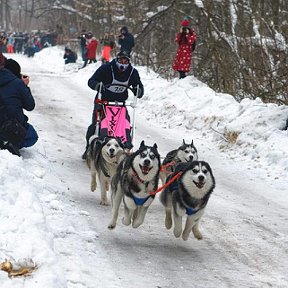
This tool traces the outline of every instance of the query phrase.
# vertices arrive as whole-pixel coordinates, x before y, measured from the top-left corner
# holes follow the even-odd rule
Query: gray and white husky
[[[108,228],[113,230],[116,226],[120,205],[123,198],[124,208],[124,217],[122,221],[123,224],[129,226],[132,222],[132,227],[135,228],[139,227],[144,221],[145,216],[148,209],[156,196],[148,193],[157,190],[158,186],[160,168],[161,164],[159,155],[156,143],[152,146],[148,146],[142,141],[139,149],[135,152],[127,156],[119,165],[111,183],[112,211],[112,218]]]
[[[94,134],[89,141],[89,146],[87,154],[87,159],[86,161],[91,173],[91,191],[94,192],[97,186],[97,182],[96,178],[97,176],[100,183],[101,195],[101,205],[108,205],[107,194],[109,190],[111,180],[113,176],[116,172],[117,167],[124,154],[123,145],[120,139],[112,137],[106,137],[103,139],[98,138]]]
[[[167,187],[164,190],[160,195],[160,202],[164,205],[166,212],[165,225],[168,230],[172,227],[172,218],[173,216],[174,228],[174,235],[177,239],[182,234],[182,239],[186,241],[188,238],[191,231],[193,232],[195,238],[199,240],[203,238],[199,228],[199,223],[211,194],[215,187],[215,180],[211,168],[207,162],[201,161],[194,161],[190,163],[182,163],[177,165],[174,173],[167,178],[167,182],[178,173],[179,177]],[[186,223],[182,233],[182,219],[186,214]]]
[[[181,146],[176,149],[169,152],[164,159],[162,163],[163,170],[160,174],[160,178],[163,184],[165,183],[168,175],[175,171],[175,166],[180,163],[191,162],[197,160],[198,160],[198,155],[197,150],[193,143],[193,139],[190,144],[186,144],[184,138]]]

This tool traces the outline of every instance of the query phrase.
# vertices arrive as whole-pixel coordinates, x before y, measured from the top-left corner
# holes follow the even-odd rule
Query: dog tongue
[[[194,183],[197,187],[198,188],[200,189],[203,188],[203,187],[205,183],[204,182],[200,182],[198,183],[194,181],[193,180]]]
[[[151,167],[147,166],[142,166],[142,173],[144,174],[148,174],[149,172],[149,168]]]

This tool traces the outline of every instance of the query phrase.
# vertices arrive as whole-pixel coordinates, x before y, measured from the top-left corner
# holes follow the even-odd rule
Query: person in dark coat
[[[74,63],[76,63],[77,58],[77,54],[67,47],[65,47],[65,50],[63,58],[65,60],[65,64]]]
[[[98,91],[95,98],[94,104],[94,108],[92,118],[92,124],[88,127],[86,135],[86,149],[83,155],[82,154],[82,159],[86,159],[89,142],[90,137],[95,133],[96,124],[96,120],[95,118],[96,112],[99,107],[96,100],[98,99],[99,95],[99,87],[101,82],[103,87],[101,91],[101,100],[106,101],[116,101],[125,104],[125,102],[128,98],[128,92],[126,87],[120,86],[109,86],[109,84],[117,84],[124,85],[128,87],[132,86],[133,91],[134,95],[140,98],[144,95],[144,88],[139,75],[138,71],[132,66],[130,62],[130,58],[126,52],[119,52],[116,57],[116,58],[106,64],[100,66],[88,81],[88,86],[92,89]],[[132,144],[128,142],[124,143],[125,148],[130,149],[132,148]],[[138,96],[137,93],[137,85],[138,87]]]
[[[186,19],[181,22],[181,29],[180,33],[178,33],[175,40],[178,45],[178,47],[176,55],[172,66],[173,70],[178,71],[180,80],[181,79],[186,77],[186,73],[190,71],[192,57],[192,53],[195,47],[196,39],[196,35],[195,31],[190,28],[189,25],[189,21]]]
[[[87,35],[86,30],[83,29],[82,32],[82,34],[77,38],[80,39],[81,56],[83,61],[87,60],[86,59],[86,54],[87,50],[86,49],[86,45]]]
[[[126,51],[130,57],[131,52],[133,47],[135,46],[135,42],[134,37],[131,33],[128,32],[128,28],[124,26],[124,27],[121,28],[120,33],[121,33],[118,37],[118,43],[120,46],[120,51]]]
[[[28,86],[29,82],[29,77],[21,74],[21,67],[15,60],[11,59],[6,59],[4,68],[0,69],[0,94],[1,104],[4,109],[6,116],[9,119],[16,118],[26,129],[26,134],[25,138],[21,144],[20,142],[17,148],[20,149],[24,147],[29,147],[33,145],[37,142],[38,138],[37,133],[32,125],[28,123],[28,117],[24,114],[23,110],[32,111],[35,107],[35,102],[30,90]],[[15,151],[17,155],[21,156],[20,155],[19,151]]]

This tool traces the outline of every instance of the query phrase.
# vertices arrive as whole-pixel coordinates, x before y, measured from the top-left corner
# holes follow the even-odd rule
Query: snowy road
[[[110,207],[100,206],[100,191],[90,192],[90,175],[85,163],[80,159],[85,145],[84,139],[86,128],[90,121],[94,94],[86,85],[85,81],[80,83],[76,73],[56,73],[43,69],[36,60],[18,56],[25,72],[31,76],[31,86],[37,105],[35,111],[29,115],[31,121],[37,128],[41,138],[37,157],[43,162],[48,162],[50,168],[47,177],[46,190],[58,196],[54,209],[44,208],[48,224],[54,232],[54,248],[59,261],[59,268],[64,274],[69,288],[110,288],[159,287],[163,288],[194,287],[288,287],[287,268],[288,205],[273,197],[281,189],[281,185],[274,185],[273,179],[266,179],[257,168],[248,170],[245,163],[236,162],[221,153],[211,144],[209,135],[203,135],[196,131],[190,136],[191,131],[180,129],[162,129],[158,123],[147,122],[142,109],[137,115],[136,148],[143,138],[149,144],[157,143],[161,156],[180,145],[183,138],[194,140],[201,156],[211,164],[216,180],[216,188],[210,199],[201,226],[204,239],[199,241],[191,237],[187,242],[174,238],[172,231],[167,231],[164,226],[164,211],[157,198],[148,211],[144,224],[138,229],[123,226],[118,219],[118,225],[114,231],[106,229],[110,219]],[[150,85],[142,75],[144,85]],[[32,151],[25,157],[32,157]]]

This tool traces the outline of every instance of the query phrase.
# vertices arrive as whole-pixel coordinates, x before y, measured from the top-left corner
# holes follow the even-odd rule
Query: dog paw
[[[111,223],[110,223],[107,228],[110,230],[111,230],[115,229],[116,225],[117,224]]]
[[[165,226],[167,230],[171,229],[172,225],[172,221],[171,217],[170,219],[166,217],[165,220]]]
[[[130,225],[131,223],[131,219],[125,219],[125,217],[123,217],[122,220],[122,224],[126,226]]]
[[[100,205],[107,206],[109,206],[109,204],[107,200],[101,200],[100,203]]]
[[[132,226],[133,228],[137,228],[144,222],[137,221],[133,221]]]
[[[187,241],[190,233],[187,233],[183,232],[182,235],[182,239],[185,241]]]
[[[97,187],[96,182],[95,184],[91,184],[91,186],[90,187],[92,192],[94,192],[95,191]]]
[[[201,240],[203,239],[203,237],[201,233],[198,229],[192,229],[193,234],[196,239]]]
[[[174,235],[177,239],[178,238],[181,236],[182,231],[183,230],[179,229],[174,228],[174,232],[173,230],[174,234]]]

